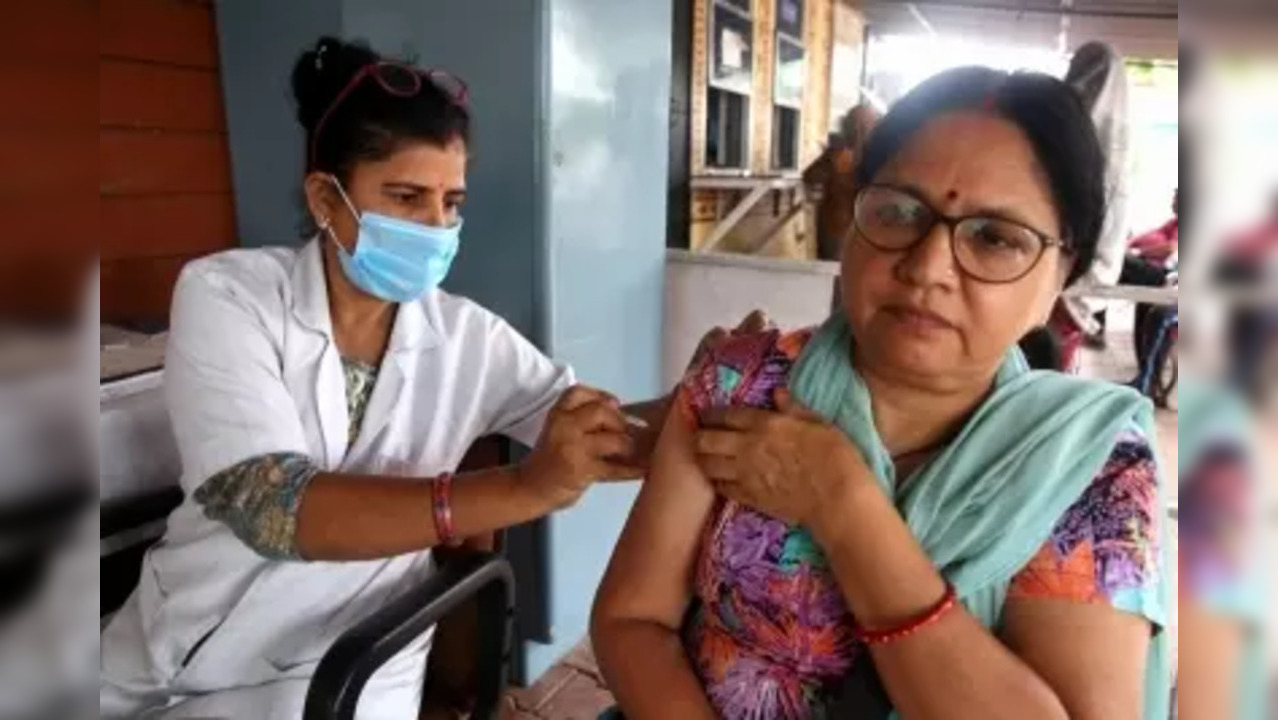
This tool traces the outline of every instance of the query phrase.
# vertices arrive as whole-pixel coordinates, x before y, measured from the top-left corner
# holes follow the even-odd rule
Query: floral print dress
[[[686,650],[716,712],[727,720],[817,720],[829,717],[840,684],[857,663],[870,661],[852,635],[852,617],[822,552],[804,530],[720,498],[704,530],[694,580],[694,606],[683,631]],[[1158,517],[1156,466],[1150,443],[1134,429],[1118,439],[1110,460],[1078,501],[1062,516],[1049,540],[1012,581],[1008,598],[1052,598],[1084,603],[1103,603],[1144,617],[1158,628],[1166,623],[1156,590],[1161,567],[1161,551],[1156,545]],[[680,389],[676,406],[692,427],[703,410],[730,405],[771,408],[773,391],[783,386],[811,331],[787,335],[771,333],[736,338],[710,352],[689,371]]]

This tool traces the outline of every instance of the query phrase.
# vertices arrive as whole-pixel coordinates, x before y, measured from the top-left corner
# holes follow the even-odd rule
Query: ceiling
[[[1058,47],[1063,30],[1067,51],[1089,41],[1096,40],[1112,43],[1124,56],[1155,59],[1176,58],[1178,51],[1178,0],[919,0],[913,3],[902,0],[866,0],[860,5],[873,34],[916,34],[933,32],[945,36],[1000,38],[1006,43],[1051,48]]]

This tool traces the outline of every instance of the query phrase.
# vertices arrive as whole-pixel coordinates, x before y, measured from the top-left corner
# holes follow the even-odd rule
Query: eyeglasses
[[[944,216],[910,192],[886,185],[870,185],[858,192],[854,204],[854,227],[867,243],[879,250],[890,252],[908,251],[924,239],[939,222],[950,228],[951,248],[956,264],[964,274],[980,282],[998,284],[1015,282],[1028,274],[1037,264],[1050,246],[1059,246],[1064,253],[1070,250],[1066,243],[1022,224],[1002,218],[977,216],[954,218]]]
[[[444,94],[450,101],[465,109],[469,99],[467,86],[461,79],[443,70],[433,69],[424,71],[409,65],[394,62],[382,61],[366,65],[360,69],[337,95],[316,124],[311,140],[310,159],[313,167],[317,153],[318,142],[325,124],[340,105],[366,78],[373,77],[384,92],[397,97],[414,97],[421,91],[423,79]]]

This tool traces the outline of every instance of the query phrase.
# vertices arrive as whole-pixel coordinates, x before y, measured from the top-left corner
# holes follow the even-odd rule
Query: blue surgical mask
[[[414,301],[439,285],[446,276],[458,251],[462,221],[447,227],[435,227],[371,212],[358,212],[335,177],[332,182],[358,222],[358,235],[354,253],[349,252],[329,233],[337,247],[340,264],[347,278],[364,292],[389,302],[402,303]]]

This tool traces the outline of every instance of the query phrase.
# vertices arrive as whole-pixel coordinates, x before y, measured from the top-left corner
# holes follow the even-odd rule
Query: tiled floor
[[[612,697],[605,687],[588,644],[584,642],[576,647],[557,665],[550,670],[530,688],[512,690],[507,697],[507,707],[502,720],[595,720],[600,713],[612,705]]]
[[[612,705],[612,698],[605,687],[588,644],[584,641],[530,688],[513,690],[508,697],[504,720],[595,720],[600,713]],[[1135,377],[1136,371],[1130,331],[1131,313],[1120,310],[1110,320],[1110,335],[1108,347],[1103,351],[1086,351],[1083,361],[1083,374],[1123,382]],[[1175,413],[1160,411],[1157,417],[1159,433],[1159,451],[1166,467],[1170,468],[1169,476],[1174,476],[1177,459],[1177,426]]]
[[[1131,328],[1134,323],[1132,306],[1117,305],[1109,310],[1109,329],[1106,348],[1100,351],[1084,350],[1082,358],[1080,374],[1090,377],[1096,377],[1118,382],[1127,382],[1138,376]],[[1175,412],[1159,410],[1156,415],[1156,423],[1158,430],[1158,451],[1169,476],[1175,476],[1178,458],[1177,447],[1177,425]]]

